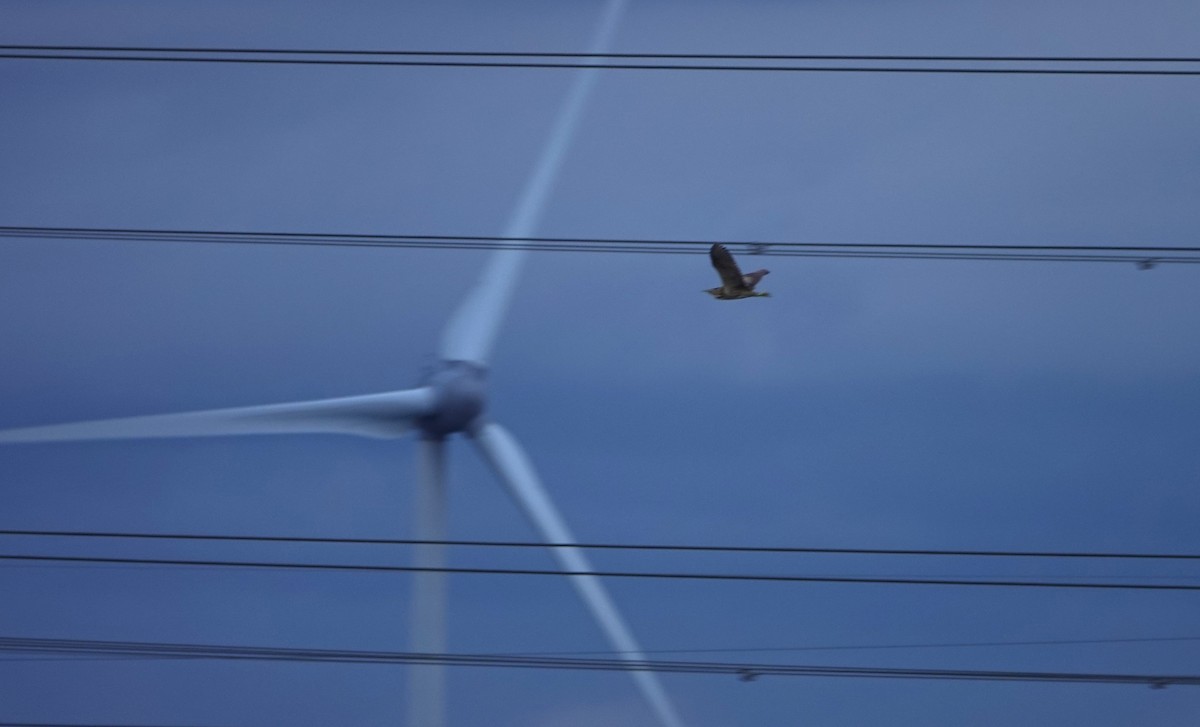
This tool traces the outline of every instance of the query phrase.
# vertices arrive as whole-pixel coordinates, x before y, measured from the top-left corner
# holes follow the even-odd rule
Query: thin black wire
[[[297,570],[469,574],[488,575],[566,576],[587,575],[612,578],[765,582],[949,586],[985,586],[989,587],[1183,591],[1200,591],[1200,585],[1144,583],[1121,583],[934,578],[903,578],[781,575],[759,574],[622,571],[588,571],[584,573],[572,573],[555,570],[519,568],[428,567],[389,565],[203,560],[16,554],[0,554],[0,560],[10,561],[189,566],[229,568],[263,568]]]
[[[587,650],[489,653],[488,656],[600,656],[636,654],[680,654],[792,652],[825,651],[868,651],[893,650],[1049,646],[1097,645],[1156,643],[1176,643],[1200,641],[1200,636],[1178,636],[1174,637],[1152,637],[1130,638],[1031,640],[1019,641],[991,641],[927,643],[875,644],[801,646],[697,648],[681,649],[642,649],[638,651],[618,650]],[[44,656],[36,654],[0,658],[0,662],[19,661],[82,661],[138,658],[119,655],[83,655],[72,657]]]
[[[11,51],[0,53],[0,59],[17,60],[46,60],[283,65],[387,67],[503,68],[508,69],[581,69],[590,68],[614,70],[825,73],[979,74],[988,75],[1076,75],[1099,76],[1200,76],[1200,70],[1105,68],[1061,68],[909,66],[823,66],[669,63],[621,63],[603,62],[594,59],[611,56],[589,56],[583,61],[439,60],[417,60],[292,57],[266,58],[252,55],[273,52],[264,49],[230,50],[225,53],[243,54],[238,57],[209,55],[202,49],[190,50],[142,51],[158,53],[199,53],[203,55],[140,55],[99,47],[87,52],[65,52],[59,47],[45,46],[46,50],[32,51]],[[335,55],[355,55],[359,53],[314,52]],[[514,54],[518,56],[538,57],[531,54]],[[634,56],[648,59],[654,56]]]
[[[612,58],[638,59],[738,60],[911,61],[948,62],[1063,62],[1200,63],[1200,57],[1146,56],[1032,56],[1010,55],[925,55],[835,54],[769,54],[625,53],[478,51],[404,50],[270,49],[219,47],[175,47],[56,45],[11,45],[0,45],[0,51],[122,52],[224,54],[236,53],[249,54],[409,56],[446,57],[520,57],[589,59]]]
[[[31,722],[23,721],[21,722],[0,722],[0,727],[185,727],[180,725],[157,725],[145,723],[122,723],[118,724],[114,723],[99,723],[95,722],[81,723],[61,723]]]
[[[974,557],[1178,560],[1200,560],[1200,554],[1174,553],[1137,553],[1062,551],[1022,551],[943,549],[851,548],[771,546],[739,546],[672,544],[584,543],[551,543],[536,541],[446,540],[244,535],[184,533],[154,533],[136,532],[0,529],[0,536],[106,538],[231,542],[259,542],[380,545],[434,545],[501,548],[571,548],[649,551],[686,551],[742,553],[824,554]]]
[[[524,237],[429,235],[402,235],[233,231],[171,230],[14,226],[0,226],[0,238],[54,239],[216,244],[407,248],[465,250],[521,249],[534,251],[639,254],[706,254],[713,240],[557,237]],[[1147,266],[1172,263],[1200,263],[1200,247],[1132,245],[1112,246],[1058,245],[988,245],[884,243],[830,243],[722,241],[742,254],[781,257],[798,257],[1082,262],[1121,262]]]
[[[856,651],[963,648],[1087,645],[1099,645],[1147,643],[1193,642],[1200,641],[1200,636],[1176,636],[1171,637],[1118,638],[1100,639],[1064,639],[1046,640],[919,643],[806,646],[785,646],[734,648],[644,649],[639,652],[613,650],[583,651],[524,652],[519,655],[542,656],[580,656],[632,654],[636,653],[651,654],[747,653],[754,652],[849,651]]]
[[[383,242],[412,240],[492,242],[497,243],[522,242],[622,244],[646,244],[675,246],[696,245],[710,245],[714,242],[731,245],[808,248],[963,249],[1000,250],[1105,251],[1170,252],[1200,252],[1200,247],[1136,245],[1103,246],[1097,245],[997,244],[868,243],[813,243],[785,241],[687,239],[607,238],[573,237],[516,237],[473,235],[443,235],[280,232],[169,229],[14,226],[0,226],[0,236],[36,235],[78,237],[101,235],[160,236],[244,237],[321,239],[358,239]]]
[[[1106,674],[1097,673],[895,668],[788,664],[575,658],[536,656],[474,654],[444,654],[401,652],[206,645],[0,637],[0,651],[24,653],[78,653],[165,657],[188,659],[255,660],[371,664],[430,664],[571,670],[642,671],[699,674],[726,674],[749,680],[762,676],[802,676],[894,678],[988,681],[1062,682],[1119,684],[1144,684],[1156,687],[1172,685],[1200,686],[1200,675]]]

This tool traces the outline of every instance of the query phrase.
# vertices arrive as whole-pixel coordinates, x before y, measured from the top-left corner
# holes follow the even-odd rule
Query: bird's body
[[[713,266],[720,276],[722,285],[716,288],[706,289],[705,292],[720,300],[729,300],[753,297],[766,297],[771,294],[764,292],[755,292],[755,287],[769,271],[765,269],[761,269],[745,274],[741,272],[732,256],[724,246],[719,244],[714,244],[710,249],[710,258]]]

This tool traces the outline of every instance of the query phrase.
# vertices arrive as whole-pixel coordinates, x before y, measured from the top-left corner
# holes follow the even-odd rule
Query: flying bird
[[[722,244],[713,244],[710,250],[710,256],[713,267],[719,275],[723,284],[719,287],[704,290],[717,299],[728,300],[752,297],[765,297],[771,295],[767,292],[755,292],[754,288],[769,271],[763,268],[746,274],[741,272],[730,252]]]

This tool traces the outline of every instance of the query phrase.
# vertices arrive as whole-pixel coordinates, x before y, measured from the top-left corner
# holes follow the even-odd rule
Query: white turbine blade
[[[444,333],[440,353],[442,360],[458,360],[486,365],[501,321],[513,292],[527,250],[511,247],[495,250],[490,258],[477,284],[453,316]],[[505,238],[526,238],[533,235],[542,217],[556,178],[579,122],[584,105],[596,80],[598,68],[580,70],[560,110],[545,146],[503,233]],[[607,51],[626,0],[611,0],[606,7],[589,52],[600,54]]]
[[[435,403],[434,391],[428,387],[386,393],[300,402],[80,422],[4,430],[0,432],[0,443],[69,441],[298,433],[334,433],[382,438],[399,436],[412,426],[414,420],[432,411]]]
[[[505,429],[494,423],[485,423],[472,432],[475,443],[483,456],[528,518],[548,543],[574,545],[575,540],[541,484],[530,462],[516,441]],[[593,569],[580,548],[572,547],[554,547],[550,549],[564,570],[574,575],[569,579],[601,628],[614,650],[626,661],[637,662],[646,660],[641,649],[599,578],[590,574]],[[656,675],[650,671],[632,670],[630,674],[664,727],[681,727],[682,723]]]
[[[446,567],[445,546],[441,544],[427,543],[415,547],[413,566],[430,570],[413,574],[413,596],[410,623],[410,651],[426,654],[444,654],[446,649],[446,623],[447,583],[446,573],[435,570]],[[421,443],[421,462],[415,512],[415,538],[426,541],[444,541],[446,537],[446,501],[444,467],[444,439],[426,437]],[[409,665],[407,690],[408,726],[441,727],[445,724],[445,665],[432,663]]]

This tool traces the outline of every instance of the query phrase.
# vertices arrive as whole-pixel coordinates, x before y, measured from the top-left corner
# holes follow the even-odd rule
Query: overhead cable
[[[379,545],[407,546],[412,545],[436,545],[493,548],[550,548],[565,547],[608,550],[708,552],[774,554],[826,554],[967,557],[1105,559],[1179,560],[1200,560],[1200,554],[1130,552],[938,549],[869,548],[673,544],[587,543],[560,544],[535,541],[445,540],[258,535],[57,530],[0,529],[1,536],[203,541],[218,542],[258,542]]]
[[[327,233],[23,226],[0,226],[0,238],[199,244],[405,248],[445,250],[491,250],[502,248],[539,251],[638,254],[706,254],[714,241],[725,245],[740,254],[785,257],[1071,262],[1118,262],[1146,267],[1175,263],[1200,263],[1200,247],[1133,245],[966,244],[888,243],[819,243],[788,241],[761,241],[564,237],[532,237],[506,238],[502,236]]]
[[[1119,590],[1200,591],[1200,585],[1183,584],[1090,582],[948,578],[883,577],[682,572],[616,571],[593,570],[582,574],[556,570],[523,568],[448,567],[425,567],[371,564],[313,563],[274,561],[245,561],[50,555],[17,553],[0,553],[0,561],[17,561],[37,563],[77,563],[299,570],[327,571],[437,573],[492,575],[554,576],[569,577],[580,575],[615,578],[794,583],[815,583],[1032,588],[1102,589]]]
[[[95,722],[78,723],[44,722],[32,722],[26,721],[16,722],[0,721],[0,727],[186,727],[182,725],[159,725],[147,723],[121,723]]]
[[[1179,643],[1200,641],[1200,636],[1165,636],[1159,637],[1080,639],[1057,639],[1001,641],[942,642],[938,643],[920,642],[876,644],[821,645],[669,649],[648,649],[641,652],[647,654],[675,654],[781,652],[906,650],[921,649],[977,648],[1010,647],[1098,645],[1134,644],[1149,643]],[[555,656],[592,656],[622,653],[610,650],[581,651],[524,652],[520,655]]]
[[[1200,686],[1200,675],[1060,672],[803,665],[795,664],[640,660],[448,653],[439,654],[406,652],[204,645],[141,642],[0,637],[0,651],[33,654],[88,654],[129,657],[263,661],[294,661],[315,663],[392,664],[423,664],[568,670],[649,671],[685,674],[724,674],[750,681],[763,676],[787,676],[1080,683],[1105,684],[1142,684],[1157,688],[1173,685]]]
[[[827,54],[785,54],[681,53],[656,52],[648,53],[618,52],[596,53],[590,52],[451,51],[447,50],[313,49],[205,47],[62,45],[30,45],[0,44],[0,51],[145,52],[213,54],[232,54],[344,55],[391,56],[399,57],[420,56],[446,58],[492,57],[521,57],[589,59],[619,58],[626,59],[749,60],[827,60],[966,62],[1061,62],[1081,63],[1104,62],[1154,63],[1200,63],[1200,56],[1158,56],[970,55]]]
[[[625,53],[618,54],[458,51],[390,51],[236,48],[37,45],[0,45],[0,59],[276,65],[544,69],[598,68],[615,70],[819,73],[847,73],[1157,76],[1199,76],[1200,70],[1156,67],[1146,68],[1144,64],[1170,65],[1199,62],[1193,57],[1016,56],[817,54],[806,55]],[[999,63],[1051,63],[1056,65],[1032,67],[1027,65],[995,66]],[[1116,67],[1096,68],[1090,65],[1098,62],[1120,64]],[[925,65],[895,66],[894,62],[918,62]],[[873,65],[843,65],[847,62],[868,62]],[[973,63],[978,65],[952,66],[947,63]],[[817,65],[795,65],[798,61]]]

